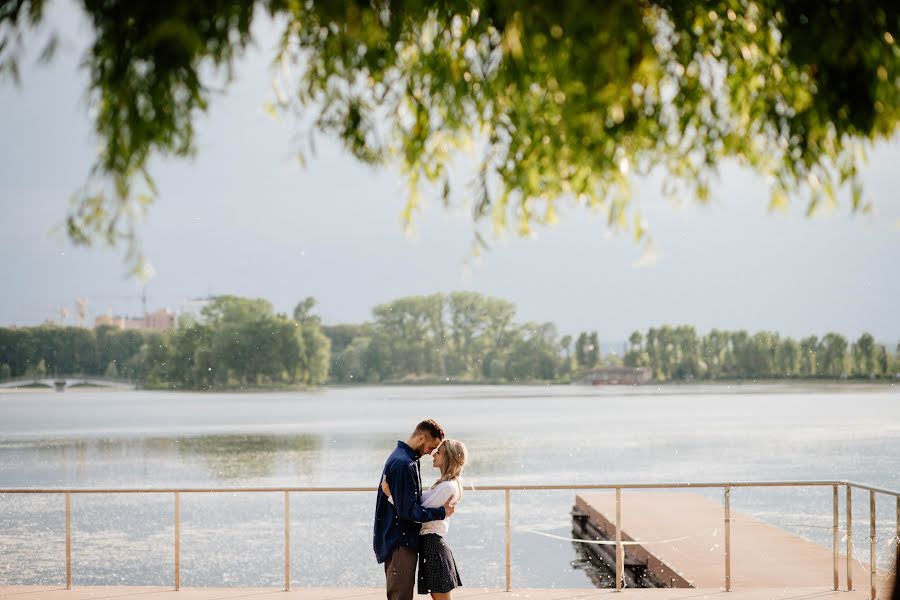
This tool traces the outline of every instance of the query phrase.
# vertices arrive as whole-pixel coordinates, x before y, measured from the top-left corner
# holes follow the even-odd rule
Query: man
[[[386,479],[392,493],[393,505],[389,502],[379,483],[374,526],[374,549],[378,563],[385,566],[387,600],[412,600],[415,581],[419,535],[421,523],[448,518],[455,510],[449,500],[443,507],[425,508],[421,506],[421,475],[419,458],[434,451],[441,443],[445,437],[443,429],[432,419],[420,422],[407,441],[398,441],[397,446],[385,463],[382,479]]]

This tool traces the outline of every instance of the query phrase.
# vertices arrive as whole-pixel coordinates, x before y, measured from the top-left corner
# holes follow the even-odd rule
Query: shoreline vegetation
[[[268,300],[226,296],[211,297],[198,318],[181,317],[176,328],[168,331],[122,330],[105,324],[94,329],[48,325],[19,328],[0,328],[0,381],[74,374],[126,380],[143,389],[240,392],[304,390],[320,386],[389,385],[557,385],[577,382],[596,369],[625,367],[642,368],[651,379],[642,385],[717,384],[894,382],[900,379],[900,346],[890,350],[866,332],[854,341],[833,332],[797,340],[767,331],[756,332],[713,330],[701,335],[690,325],[652,327],[645,333],[636,331],[615,350],[601,345],[597,331],[561,336],[553,323],[516,322],[514,303],[469,291],[400,298],[372,308],[372,320],[361,324],[324,325],[313,312],[316,302],[312,297],[299,302],[291,315],[276,313]]]
[[[166,384],[139,385],[131,391],[175,391],[198,393],[264,393],[313,392],[318,390],[371,387],[385,388],[440,387],[501,387],[540,388],[566,386],[574,386],[589,389],[593,388],[620,389],[676,389],[681,387],[696,389],[773,387],[780,386],[790,388],[836,388],[862,387],[875,389],[900,385],[900,377],[871,379],[857,378],[840,379],[815,377],[811,378],[794,378],[696,380],[690,381],[652,381],[641,384],[594,384],[569,381],[544,381],[536,380],[511,382],[483,380],[461,380],[411,379],[395,381],[348,383],[327,382],[316,385],[288,383],[232,384],[227,386],[198,389],[179,388]],[[0,393],[50,391],[53,387],[39,383],[24,382],[19,386],[0,389]],[[79,383],[66,388],[66,390],[101,391],[122,392],[122,388],[84,383]]]
[[[689,388],[696,393],[697,389],[712,391],[719,389],[731,391],[752,390],[758,388],[763,391],[773,387],[802,390],[812,388],[834,390],[853,388],[884,389],[900,385],[900,379],[862,379],[786,378],[779,379],[749,380],[745,379],[651,382],[643,384],[580,384],[576,382],[560,381],[549,382],[540,381],[507,382],[485,381],[454,381],[414,380],[372,383],[328,383],[313,385],[283,383],[267,384],[246,384],[198,389],[174,388],[168,385],[139,387],[131,391],[208,393],[219,394],[312,392],[333,389],[359,388],[470,387],[497,387],[540,388],[570,386],[587,389],[640,390],[664,390],[672,392],[680,388]],[[54,389],[48,385],[26,383],[20,386],[0,389],[0,394],[46,392]],[[66,387],[66,391],[123,392],[121,388],[84,384]]]

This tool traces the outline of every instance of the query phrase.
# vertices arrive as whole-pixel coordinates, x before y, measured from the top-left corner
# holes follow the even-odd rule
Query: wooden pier
[[[671,587],[711,589],[725,588],[725,541],[723,504],[692,492],[659,492],[627,491],[622,494],[621,522],[626,564],[641,564],[655,580]],[[732,510],[730,514],[730,565],[731,589],[737,591],[755,588],[806,588],[835,589],[840,586],[834,579],[835,551]],[[576,496],[576,513],[584,514],[602,539],[615,540],[616,500],[614,493],[584,493]],[[865,597],[869,596],[869,567],[853,560],[852,574],[855,589],[865,590]],[[838,581],[846,589],[846,556],[838,554]]]

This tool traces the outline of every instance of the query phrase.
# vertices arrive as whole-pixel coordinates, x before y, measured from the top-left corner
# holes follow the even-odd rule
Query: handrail
[[[512,491],[614,490],[616,494],[616,549],[616,591],[623,591],[625,553],[621,529],[622,489],[682,489],[687,488],[706,489],[721,488],[724,492],[725,572],[725,591],[731,591],[731,530],[730,497],[732,488],[769,487],[832,487],[833,507],[833,590],[839,590],[838,487],[844,487],[846,492],[846,517],[847,591],[852,590],[852,488],[869,491],[870,522],[869,527],[870,555],[870,600],[876,600],[876,546],[875,493],[895,496],[897,507],[897,537],[900,542],[900,492],[850,481],[828,480],[807,481],[701,482],[575,484],[545,484],[487,485],[469,486],[473,491],[504,492],[506,556],[506,592],[511,591],[511,520],[510,497]],[[375,492],[377,487],[310,486],[306,487],[250,487],[126,488],[0,488],[0,494],[65,494],[66,552],[66,587],[71,590],[71,494],[123,494],[174,493],[175,525],[175,590],[180,589],[180,495],[186,493],[284,493],[284,556],[285,590],[290,591],[290,493],[320,493]]]
[[[850,481],[845,482],[841,482],[841,484],[850,486],[865,490],[881,493],[888,495],[892,495],[896,497],[900,497],[900,492],[872,486]]]
[[[791,487],[847,485],[861,489],[900,497],[900,492],[853,482],[834,480],[787,480],[785,481],[713,482],[616,483],[596,484],[510,484],[471,485],[466,488],[475,491],[555,491],[609,489],[658,489],[748,487]],[[328,492],[372,492],[377,490],[376,486],[299,486],[281,486],[277,487],[219,487],[135,488],[0,488],[0,493],[39,493],[43,494],[64,493],[90,494],[95,493],[231,493],[244,492],[265,493],[292,492],[305,493]]]

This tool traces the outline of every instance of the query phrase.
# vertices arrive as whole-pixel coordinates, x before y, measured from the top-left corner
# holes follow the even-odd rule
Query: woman
[[[423,523],[420,531],[418,581],[418,594],[423,595],[430,594],[434,600],[451,600],[451,590],[462,585],[452,552],[443,540],[449,525],[447,519]],[[441,476],[430,489],[423,491],[421,505],[430,508],[442,506],[450,499],[454,504],[461,498],[462,488],[459,479],[467,458],[466,446],[458,440],[446,439],[433,454],[433,466],[441,471]],[[393,503],[390,489],[386,481],[382,481],[382,488],[389,501]]]

